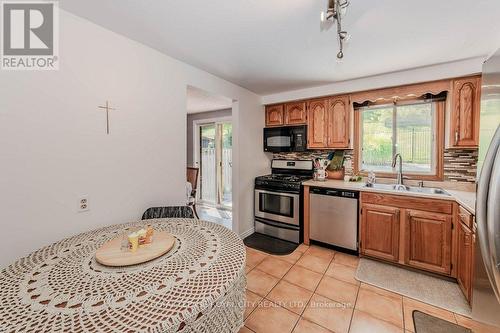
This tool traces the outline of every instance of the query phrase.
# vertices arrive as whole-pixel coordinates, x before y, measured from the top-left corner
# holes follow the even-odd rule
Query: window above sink
[[[361,104],[355,103],[355,130],[358,144],[355,150],[355,171],[364,174],[374,171],[378,177],[395,177],[397,170],[391,166],[394,154],[401,154],[403,159],[403,172],[405,176],[409,176],[413,179],[436,180],[442,180],[444,119],[444,112],[446,100],[446,93],[436,95],[426,94],[419,98],[407,99],[400,101],[396,98],[392,103],[382,103],[368,102]]]

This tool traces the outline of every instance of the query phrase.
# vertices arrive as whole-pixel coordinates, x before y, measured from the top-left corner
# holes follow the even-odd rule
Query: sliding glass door
[[[199,125],[199,155],[201,187],[200,196],[200,202],[212,205],[226,207],[228,208],[232,206],[232,124],[227,122],[219,122],[217,123],[209,123]]]

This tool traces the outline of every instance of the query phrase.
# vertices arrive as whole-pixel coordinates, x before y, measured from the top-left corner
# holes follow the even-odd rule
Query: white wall
[[[137,219],[147,207],[157,205],[184,204],[186,153],[186,86],[190,85],[237,100],[233,113],[235,132],[234,180],[235,202],[234,231],[247,231],[253,224],[251,207],[253,203],[253,188],[249,186],[255,176],[265,171],[269,163],[261,148],[261,133],[264,121],[260,97],[242,88],[144,46],[61,10],[60,27],[60,70],[48,72],[0,72],[0,225],[2,229],[2,241],[0,245],[0,268],[34,250],[59,239],[101,226]],[[117,110],[111,112],[111,135],[105,135],[105,113],[96,108],[108,99]],[[90,212],[77,213],[77,200],[81,194],[89,194]]]
[[[482,71],[482,65],[487,57],[480,57],[470,59],[418,68],[357,79],[338,82],[327,85],[267,95],[262,97],[263,104],[270,104],[315,97],[354,92],[393,86],[430,81],[456,77],[479,73]]]

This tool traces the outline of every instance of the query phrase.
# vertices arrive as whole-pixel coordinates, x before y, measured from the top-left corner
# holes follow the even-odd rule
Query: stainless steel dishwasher
[[[316,241],[336,247],[346,249],[358,252],[358,206],[359,192],[352,191],[322,188],[310,188],[310,239]]]

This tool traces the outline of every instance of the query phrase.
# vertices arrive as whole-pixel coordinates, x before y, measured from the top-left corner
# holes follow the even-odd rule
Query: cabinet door
[[[308,103],[308,114],[307,118],[308,128],[308,148],[327,148],[327,102],[326,98],[321,100],[313,100]]]
[[[472,274],[472,264],[473,246],[472,233],[470,229],[465,225],[463,223],[459,223],[458,238],[458,250],[457,273],[457,280],[459,285],[468,301],[470,302],[471,298]]]
[[[407,210],[406,219],[405,237],[406,241],[405,252],[405,264],[417,268],[444,274],[450,274],[451,270],[451,250],[452,216],[448,215],[412,210]]]
[[[348,148],[349,144],[350,124],[350,111],[349,96],[340,96],[329,99],[328,104],[327,117],[328,121],[327,142],[329,148]]]
[[[397,208],[370,204],[362,204],[361,234],[361,243],[360,248],[363,255],[375,257],[390,261],[397,262],[399,257],[399,244],[400,222],[400,210]]]
[[[306,106],[305,102],[299,102],[295,103],[289,103],[285,105],[285,111],[284,121],[285,125],[305,124],[306,122]]]
[[[450,141],[452,146],[459,147],[473,147],[478,146],[480,99],[481,81],[480,77],[472,77],[468,78],[458,79],[453,81],[452,101],[451,124],[451,137]]]
[[[284,110],[283,105],[273,105],[271,106],[266,106],[266,126],[270,127],[271,126],[280,126],[284,124]]]

